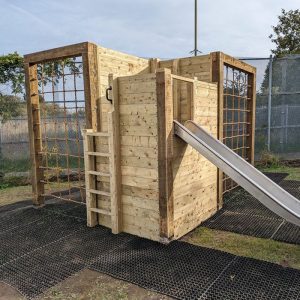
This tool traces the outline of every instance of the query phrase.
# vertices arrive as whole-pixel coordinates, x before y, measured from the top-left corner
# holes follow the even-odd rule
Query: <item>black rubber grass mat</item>
[[[86,268],[95,261],[101,258],[102,255],[107,255],[117,247],[119,247],[126,241],[132,237],[121,235],[117,237],[111,234],[108,229],[101,227],[91,229],[84,226],[79,230],[70,235],[57,240],[34,250],[22,256],[8,262],[0,267],[0,280],[8,283],[16,287],[23,295],[29,299],[34,298],[70,276]]]
[[[260,202],[247,192],[241,188],[239,188],[227,195],[224,202],[223,208],[212,217],[204,222],[202,226],[213,229],[233,232],[246,235],[257,237],[273,239],[279,241],[294,244],[300,244],[300,228],[287,222],[264,206]],[[299,199],[300,199],[300,181],[284,180],[279,182],[280,186]],[[276,178],[279,180],[280,176]]]
[[[16,210],[20,208],[24,208],[26,206],[30,206],[32,205],[32,201],[30,200],[23,200],[18,202],[6,205],[0,206],[0,216],[1,218],[3,214],[7,212]]]
[[[275,231],[281,224],[283,220],[263,218],[259,216],[242,214],[226,211],[215,217],[210,219],[202,225],[211,229],[229,231],[246,235],[264,238],[271,238]]]
[[[22,226],[5,232],[0,235],[0,264],[4,264],[12,259],[26,254],[34,249],[42,247],[75,232],[87,223],[84,221],[61,215],[48,213],[43,211],[38,211],[43,217],[34,222],[23,223]],[[34,208],[30,208],[34,221],[38,212]],[[19,224],[23,222],[22,214],[16,224]]]
[[[81,218],[82,206],[68,206],[66,213],[73,212],[74,216],[63,214],[61,205],[53,205],[39,210],[29,207],[9,212],[10,217],[13,228],[0,234],[0,280],[13,286],[29,299],[35,298],[50,288],[86,267],[141,286],[147,289],[155,291],[180,299],[300,299],[300,271],[261,261],[239,257],[223,252],[176,241],[166,245],[140,238],[124,233],[116,235],[111,234],[110,230],[100,226],[93,228],[86,227],[86,221]],[[22,211],[26,216],[26,225],[23,221]],[[41,219],[36,219],[36,212],[41,214]],[[21,223],[23,227],[13,226],[13,222],[17,225]],[[29,217],[32,212],[32,221]]]
[[[240,257],[219,251],[195,246],[184,242],[174,242],[166,246],[151,241],[135,238],[122,247],[115,250],[113,254],[102,259],[91,265],[92,269],[138,285],[150,290],[162,293],[178,299],[249,299],[300,299],[300,271],[293,269],[285,268],[281,266],[248,258]]]
[[[290,174],[286,173],[282,173],[268,172],[264,172],[265,175],[273,181],[278,184],[283,180]]]

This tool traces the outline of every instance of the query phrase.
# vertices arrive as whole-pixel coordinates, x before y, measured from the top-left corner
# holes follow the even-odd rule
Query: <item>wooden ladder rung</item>
[[[89,136],[104,137],[108,137],[110,136],[108,132],[86,132],[86,135]]]
[[[109,192],[101,191],[93,189],[88,189],[87,191],[93,194],[96,194],[110,197],[111,195]]]
[[[103,209],[95,208],[89,208],[90,211],[101,214],[107,215],[111,215],[111,212]]]
[[[109,157],[110,155],[110,153],[95,152],[89,151],[86,153],[91,156],[96,156]]]
[[[110,177],[110,173],[101,172],[97,171],[88,171],[88,174],[97,176]]]

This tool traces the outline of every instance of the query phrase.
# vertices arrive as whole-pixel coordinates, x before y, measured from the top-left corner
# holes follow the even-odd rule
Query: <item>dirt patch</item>
[[[12,187],[1,190],[0,191],[0,206],[6,205],[18,202],[24,200],[31,200],[32,198],[32,187],[30,186],[20,186],[16,187]]]
[[[12,287],[4,283],[0,282],[0,300],[22,300],[24,299],[20,293]]]
[[[43,295],[38,298],[40,300],[69,300],[73,299],[80,300],[119,300],[117,299],[132,300],[146,299],[155,300],[163,300],[172,299],[172,298],[153,292],[147,290],[126,282],[112,278],[112,277],[93,271],[86,269],[67,279],[56,286],[50,289]]]

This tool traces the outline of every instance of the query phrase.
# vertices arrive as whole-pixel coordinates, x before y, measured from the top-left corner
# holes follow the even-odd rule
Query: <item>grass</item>
[[[284,179],[292,180],[296,180],[300,181],[300,168],[294,167],[290,167],[283,165],[279,165],[277,166],[273,166],[267,167],[257,166],[258,169],[264,172],[284,173],[288,173],[289,175]]]
[[[185,238],[186,241],[193,244],[201,246],[215,249],[231,253],[237,255],[258,259],[279,264],[286,267],[291,267],[300,269],[300,246],[296,245],[288,244],[267,239],[258,238],[227,232],[199,227],[187,236]]]

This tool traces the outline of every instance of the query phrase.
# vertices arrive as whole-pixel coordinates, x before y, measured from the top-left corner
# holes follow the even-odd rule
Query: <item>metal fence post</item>
[[[268,151],[272,150],[271,149],[271,117],[272,99],[272,73],[273,63],[273,59],[272,55],[270,55],[269,66],[269,86],[268,103],[268,128],[267,145]]]
[[[2,127],[3,121],[1,115],[0,117],[0,159],[2,159],[3,153],[2,146],[2,142],[3,138],[2,137],[3,131]]]

